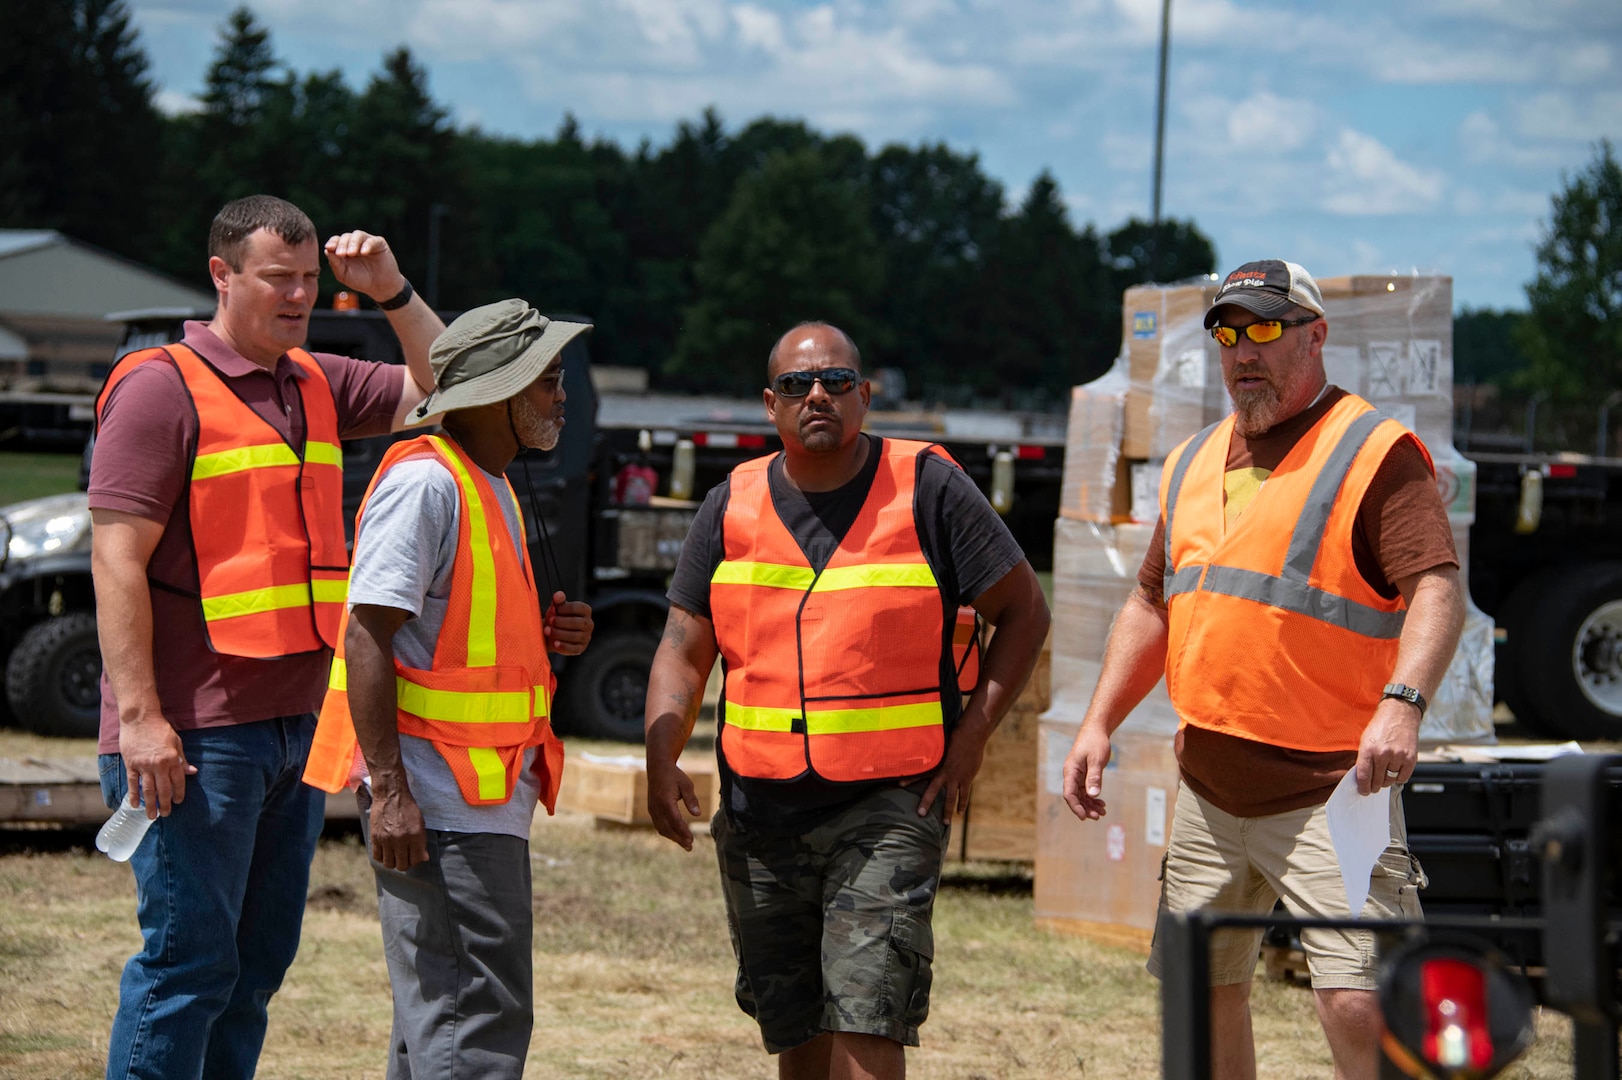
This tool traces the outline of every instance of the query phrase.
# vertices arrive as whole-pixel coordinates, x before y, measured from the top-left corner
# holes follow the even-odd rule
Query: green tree
[[[1526,288],[1530,316],[1521,323],[1518,340],[1531,361],[1527,388],[1546,390],[1560,399],[1598,401],[1622,385],[1622,173],[1608,139],[1597,146],[1594,159],[1553,196],[1550,222],[1537,250],[1538,272]]]
[[[163,124],[153,105],[147,61],[122,0],[16,0],[7,6],[4,32],[0,34],[0,151],[0,225],[11,227],[51,227],[133,258],[144,258],[154,233],[151,203],[158,177],[151,158]]]
[[[869,185],[875,231],[882,249],[886,283],[879,301],[878,316],[886,330],[881,347],[873,350],[870,366],[894,366],[906,373],[910,395],[938,397],[959,381],[961,373],[979,365],[990,343],[986,321],[986,259],[1002,227],[1003,192],[1000,184],[983,174],[976,154],[958,155],[943,144],[914,147],[888,146],[871,161]]]
[[[995,330],[985,362],[961,373],[965,384],[1012,405],[1058,404],[1067,388],[1092,378],[1106,369],[1118,346],[1120,301],[1102,254],[1102,244],[1090,224],[1079,233],[1072,227],[1057,183],[1047,170],[1038,176],[1016,214],[1005,220],[989,262],[986,280],[991,293],[986,322]]]
[[[872,304],[882,282],[882,265],[864,190],[841,174],[839,157],[831,161],[818,147],[810,147],[769,155],[759,170],[739,181],[729,205],[703,239],[695,272],[698,292],[666,370],[686,387],[749,394],[762,386],[766,359],[774,339],[801,320],[822,319],[842,327],[860,343],[873,340]]]
[[[1116,292],[1144,282],[1173,282],[1215,272],[1215,251],[1211,242],[1191,220],[1164,219],[1158,225],[1134,217],[1108,235],[1105,242]]]
[[[1525,378],[1529,361],[1519,342],[1526,316],[1523,312],[1464,308],[1455,315],[1453,323],[1454,382],[1461,385],[1490,384],[1506,389],[1516,386]]]

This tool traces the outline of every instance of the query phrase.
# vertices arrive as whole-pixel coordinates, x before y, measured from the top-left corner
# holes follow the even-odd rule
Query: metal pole
[[[1159,56],[1152,200],[1152,229],[1150,239],[1150,275],[1152,280],[1160,280],[1160,237],[1163,173],[1164,133],[1167,91],[1171,0],[1163,0]]]
[[[1200,913],[1183,914],[1167,912],[1160,916],[1157,932],[1163,947],[1163,969],[1161,974],[1162,1038],[1162,1080],[1209,1080],[1211,1073],[1211,1046],[1209,970],[1209,927]]]

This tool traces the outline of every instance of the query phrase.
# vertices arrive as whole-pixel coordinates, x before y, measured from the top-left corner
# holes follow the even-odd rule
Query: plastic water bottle
[[[114,861],[125,862],[129,860],[152,824],[143,806],[132,806],[125,797],[120,800],[118,807],[98,833],[96,839],[96,847]]]

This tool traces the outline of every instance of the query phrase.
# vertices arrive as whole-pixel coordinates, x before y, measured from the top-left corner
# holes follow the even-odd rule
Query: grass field
[[[77,490],[80,454],[17,452],[0,452],[0,507],[43,496]]]
[[[537,1020],[527,1074],[539,1078],[764,1078],[775,1074],[752,1025],[731,1000],[732,966],[712,847],[703,835],[691,855],[645,831],[600,827],[583,815],[542,816],[532,832]],[[1035,929],[1028,870],[1004,864],[953,864],[937,901],[934,1006],[910,1065],[912,1077],[958,1080],[1042,1080],[1150,1077],[1158,1074],[1160,1032],[1157,990],[1137,954]],[[122,963],[139,944],[131,872],[89,849],[90,833],[0,831],[0,1078],[58,1080],[99,1076]],[[271,1024],[259,1074],[269,1080],[380,1076],[391,1014],[370,870],[355,836],[324,839],[316,856],[301,952],[271,1008]],[[1254,994],[1261,1075],[1286,1078],[1329,1076],[1329,1063],[1307,990],[1259,980]],[[1533,1053],[1503,1076],[1552,1080],[1570,1076],[1569,1028],[1562,1017],[1544,1013]],[[0,730],[0,757],[92,754],[89,741],[47,740]],[[624,751],[623,745],[575,743],[572,747]]]

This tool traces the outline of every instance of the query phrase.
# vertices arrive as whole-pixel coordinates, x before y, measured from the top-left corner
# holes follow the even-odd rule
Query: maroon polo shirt
[[[166,525],[148,566],[149,578],[195,591],[197,581],[186,483],[199,429],[179,372],[168,362],[148,362],[137,367],[110,393],[102,415],[90,471],[89,507],[131,513]],[[317,710],[323,697],[330,661],[327,649],[269,661],[214,653],[207,642],[198,598],[151,587],[156,686],[166,719],[178,730],[233,725]],[[183,341],[222,372],[235,394],[294,445],[302,444],[306,427],[298,386],[308,378],[286,355],[279,357],[274,374],[241,356],[198,321],[186,322]],[[333,391],[341,437],[352,438],[388,433],[401,396],[400,367],[315,352]],[[117,706],[104,673],[99,752],[118,753],[119,726]]]

